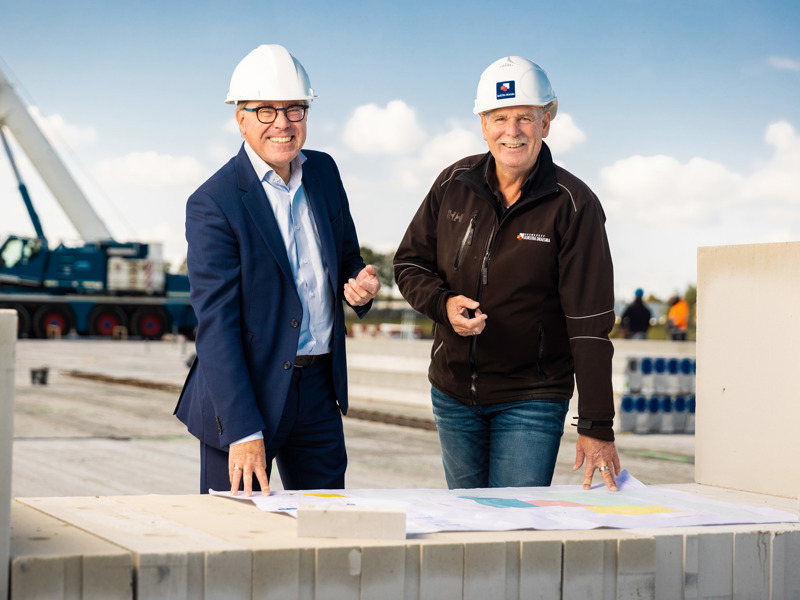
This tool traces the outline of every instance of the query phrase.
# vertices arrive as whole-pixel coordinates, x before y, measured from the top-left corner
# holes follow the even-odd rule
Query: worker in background
[[[585,463],[583,486],[588,489],[597,468],[609,489],[616,490],[615,476],[621,472],[613,432],[614,404],[611,377],[613,347],[607,336],[615,323],[612,262],[604,226],[605,216],[597,197],[582,181],[554,163],[544,139],[557,112],[557,101],[545,72],[537,64],[515,55],[496,61],[481,74],[475,104],[489,152],[465,158],[446,168],[437,178],[406,231],[393,261],[398,288],[414,309],[430,317],[436,324],[429,375],[434,413],[441,443],[445,473],[450,488],[550,485],[576,376],[579,392],[577,453],[573,471]]]
[[[689,307],[686,300],[677,296],[673,296],[669,302],[670,306],[667,317],[667,328],[670,334],[671,339],[675,341],[686,341],[689,318]]]
[[[631,304],[624,310],[621,320],[621,328],[624,333],[623,338],[642,340],[647,339],[647,332],[650,326],[650,321],[652,317],[652,313],[643,300],[643,290],[640,288],[635,291],[635,297]]]
[[[235,104],[235,118],[244,140],[240,152],[191,195],[186,208],[187,261],[192,303],[198,319],[195,359],[175,412],[201,442],[201,493],[216,490],[268,491],[272,459],[276,459],[284,489],[344,488],[347,459],[341,417],[348,409],[346,375],[343,300],[362,318],[381,287],[374,266],[364,266],[348,202],[335,162],[326,153],[304,150],[310,102],[316,98],[305,69],[283,46],[263,44],[246,56],[233,71],[226,103]]]

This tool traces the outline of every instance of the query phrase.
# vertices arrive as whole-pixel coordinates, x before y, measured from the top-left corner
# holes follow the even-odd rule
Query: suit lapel
[[[332,288],[336,294],[338,277],[338,262],[336,254],[336,250],[330,225],[330,217],[324,195],[323,187],[312,165],[308,164],[312,161],[308,160],[304,163],[303,180],[307,198],[315,221],[321,244],[322,253]]]
[[[261,183],[258,179],[243,146],[236,158],[236,168],[243,204],[253,220],[255,226],[274,257],[284,275],[292,283],[294,279],[287,255],[284,241],[268,199]]]

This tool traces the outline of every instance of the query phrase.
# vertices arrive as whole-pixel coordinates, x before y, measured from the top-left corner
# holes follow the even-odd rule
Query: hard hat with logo
[[[311,101],[317,97],[311,87],[309,78],[302,64],[280,45],[261,45],[248,54],[237,66],[232,75],[226,103],[233,104],[240,101],[271,100],[278,101],[301,100]]]
[[[519,56],[509,56],[500,59],[491,64],[482,74],[478,86],[473,113],[479,114],[502,107],[523,105],[546,107],[553,119],[556,115],[558,102],[545,71],[538,64]]]

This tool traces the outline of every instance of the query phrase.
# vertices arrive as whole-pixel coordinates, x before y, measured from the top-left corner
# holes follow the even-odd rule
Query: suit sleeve
[[[263,429],[265,425],[258,409],[245,358],[244,339],[240,316],[240,285],[241,263],[237,238],[224,212],[209,194],[198,192],[190,197],[187,204],[186,231],[188,246],[187,262],[191,289],[191,300],[198,319],[196,346],[199,365],[203,372],[206,386],[205,397],[212,405],[219,432],[220,446],[224,446]]]

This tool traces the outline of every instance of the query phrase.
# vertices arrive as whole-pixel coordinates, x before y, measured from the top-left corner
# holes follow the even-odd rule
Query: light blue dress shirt
[[[302,182],[302,165],[306,159],[302,152],[291,162],[291,175],[288,184],[245,143],[244,147],[256,173],[261,181],[274,214],[285,245],[303,311],[298,344],[297,355],[315,355],[330,353],[333,323],[335,295],[329,282],[328,272],[322,254],[319,235]],[[263,438],[261,431],[237,441],[233,444]]]

